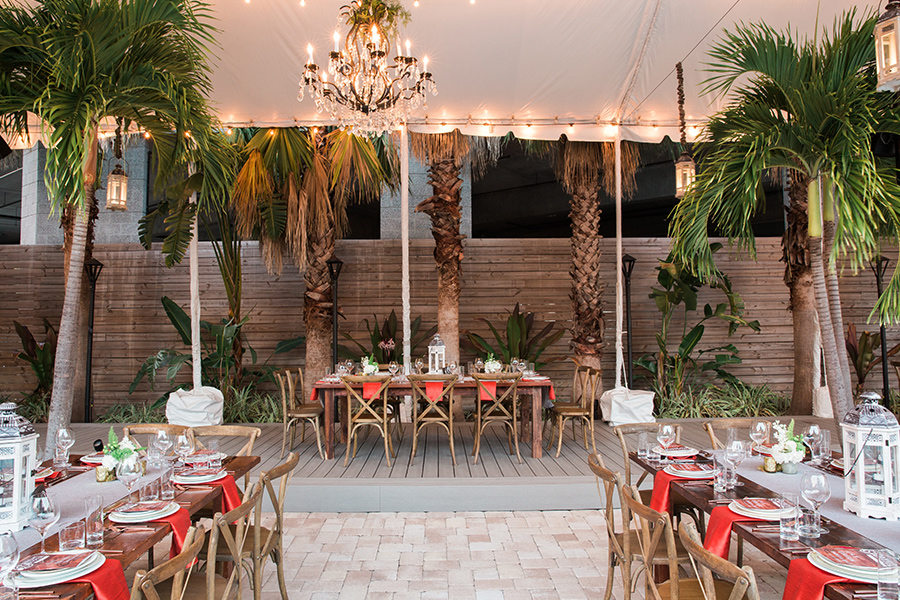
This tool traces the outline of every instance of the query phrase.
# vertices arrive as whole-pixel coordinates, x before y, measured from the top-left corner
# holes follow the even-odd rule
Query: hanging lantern
[[[446,363],[445,344],[438,335],[435,335],[428,347],[428,371],[430,374],[443,373]]]
[[[127,198],[128,176],[120,164],[116,164],[114,168],[108,176],[107,185],[106,210],[122,211],[127,210]]]
[[[874,30],[874,34],[876,46],[877,70],[877,90],[895,92],[900,90],[900,0],[890,0],[887,4],[885,12],[880,16]]]
[[[874,392],[864,392],[861,396],[862,403],[858,405],[846,415],[841,424],[843,435],[845,498],[843,508],[862,517],[883,518],[889,520],[900,520],[900,447],[900,426],[894,414],[879,404],[880,396]]]
[[[34,489],[34,470],[36,466],[37,438],[33,425],[26,419],[16,414],[16,404],[11,402],[0,403],[0,530],[19,531],[26,526],[31,510],[30,497]]]
[[[676,185],[675,198],[683,198],[688,188],[693,182],[696,176],[696,165],[693,159],[687,152],[683,152],[679,158],[675,163]]]

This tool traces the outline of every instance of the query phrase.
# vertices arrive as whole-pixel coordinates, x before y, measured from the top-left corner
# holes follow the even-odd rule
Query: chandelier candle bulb
[[[313,57],[313,47],[310,43],[307,46],[308,57],[308,61],[307,66],[312,65],[314,64]]]
[[[340,35],[338,31],[335,31],[333,35],[334,45],[334,52],[339,52]]]

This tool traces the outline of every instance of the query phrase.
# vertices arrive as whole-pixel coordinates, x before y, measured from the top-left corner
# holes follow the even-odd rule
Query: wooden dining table
[[[878,549],[884,546],[830,519],[822,517],[822,526],[829,530],[827,534],[823,534],[817,539],[801,538],[799,542],[781,542],[778,522],[752,521],[734,521],[733,532],[785,568],[789,567],[791,560],[805,557],[809,550],[828,545],[839,545]],[[744,484],[722,493],[715,493],[710,480],[672,479],[671,489],[679,494],[689,503],[707,513],[719,506],[727,506],[730,500],[744,498],[778,498],[779,494],[760,484],[738,474],[738,480]],[[875,584],[855,583],[834,583],[825,587],[825,597],[831,600],[858,600],[875,592]],[[634,451],[629,456],[632,461],[654,475],[666,466],[662,463],[638,457]]]
[[[522,432],[523,440],[531,444],[531,457],[542,458],[542,410],[543,398],[553,386],[549,378],[532,379],[524,378],[518,382],[518,388],[522,394],[530,397],[529,410],[526,416],[531,424],[527,431]],[[346,398],[346,390],[338,378],[318,380],[313,386],[324,407],[325,436],[324,449],[326,459],[334,459],[335,435],[333,425],[337,412],[336,399],[340,397]],[[389,388],[389,394],[395,396],[412,395],[411,385],[406,377],[398,376],[393,378]],[[456,384],[454,389],[462,395],[475,398],[477,391],[475,380],[470,377],[462,377]],[[342,427],[339,432],[339,440],[343,442],[344,431]]]
[[[111,522],[107,514],[118,505],[120,501],[104,507],[104,542],[99,551],[108,558],[118,560],[125,569],[143,556],[172,532],[168,522],[149,522],[124,525]],[[201,484],[188,486],[176,485],[174,501],[193,515],[210,504],[219,502],[222,494],[222,486],[206,486]],[[20,596],[20,600],[86,600],[94,596],[90,583],[63,583],[55,585],[30,589]],[[226,458],[223,462],[224,469],[236,479],[242,477],[261,461],[259,456],[235,456]],[[46,483],[46,487],[50,488],[73,477],[80,475],[93,478],[93,470],[83,471],[79,469]],[[46,538],[46,551],[58,550],[58,536],[54,534]],[[20,559],[40,551],[40,543],[21,551]],[[77,464],[81,456],[72,456],[73,463]]]

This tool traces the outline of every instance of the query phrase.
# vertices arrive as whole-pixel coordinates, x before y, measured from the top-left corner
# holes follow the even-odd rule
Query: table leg
[[[542,432],[543,428],[542,415],[542,388],[538,387],[532,387],[530,391],[532,399],[532,412],[531,417],[532,439],[531,443],[532,451],[532,457],[538,459],[542,457]]]
[[[334,451],[335,441],[334,437],[335,397],[334,390],[330,389],[320,390],[323,396],[324,410],[325,436],[325,445],[324,450],[326,459],[334,459]]]

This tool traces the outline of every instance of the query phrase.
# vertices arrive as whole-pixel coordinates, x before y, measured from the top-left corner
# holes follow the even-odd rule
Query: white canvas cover
[[[617,387],[602,393],[600,400],[602,418],[613,426],[634,423],[656,422],[653,415],[655,393],[651,391],[633,390],[623,387]]]
[[[219,390],[208,385],[190,390],[176,390],[169,395],[166,410],[167,421],[172,424],[194,427],[222,424],[223,420],[224,394]]]

